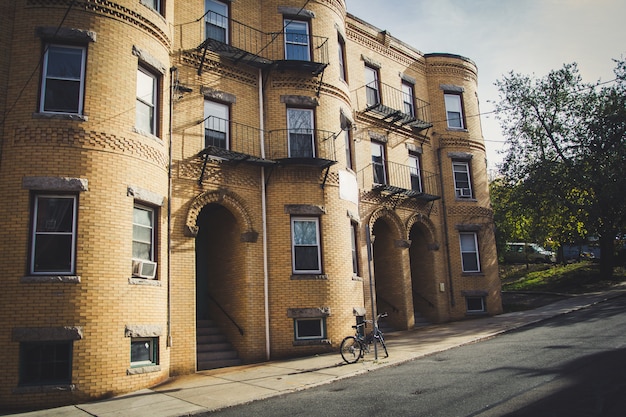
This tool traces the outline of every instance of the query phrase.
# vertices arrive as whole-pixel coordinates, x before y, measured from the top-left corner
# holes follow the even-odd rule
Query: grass
[[[577,294],[605,290],[615,286],[626,280],[626,269],[622,267],[615,268],[613,278],[609,280],[600,280],[598,263],[582,262],[553,266],[549,265],[527,265],[502,265],[500,273],[503,291],[523,291],[546,292],[569,294]]]

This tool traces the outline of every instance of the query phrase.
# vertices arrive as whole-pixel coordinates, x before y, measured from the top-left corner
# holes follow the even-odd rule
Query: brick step
[[[227,360],[234,359],[239,359],[236,351],[232,350],[227,350],[223,351],[205,351],[197,353],[197,362],[203,362],[220,360],[229,359]]]
[[[228,342],[223,342],[221,343],[204,343],[202,344],[198,343],[197,346],[197,352],[209,352],[222,351],[233,350],[232,345]]]

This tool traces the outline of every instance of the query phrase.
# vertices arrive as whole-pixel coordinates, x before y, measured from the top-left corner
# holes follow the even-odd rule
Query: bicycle
[[[365,353],[369,353],[369,348],[372,343],[378,343],[383,349],[385,354],[385,358],[389,356],[382,331],[379,328],[377,324],[374,325],[374,329],[366,335],[360,330],[366,326],[366,323],[373,323],[373,320],[364,320],[364,322],[352,326],[355,330],[355,336],[348,336],[343,339],[340,346],[340,353],[344,361],[348,363],[356,363],[359,359],[363,358]],[[377,316],[377,321],[381,318],[387,317],[387,313],[382,313]]]

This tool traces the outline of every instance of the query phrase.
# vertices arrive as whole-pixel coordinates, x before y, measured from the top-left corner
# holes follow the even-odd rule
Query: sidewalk
[[[338,353],[212,370],[175,378],[157,387],[102,401],[33,412],[11,415],[27,417],[53,416],[64,417],[173,417],[193,415],[204,415],[219,409],[317,386],[387,366],[395,365],[431,354],[494,337],[499,334],[576,310],[626,294],[625,289],[574,296],[537,309],[438,325],[433,325],[413,330],[387,333],[386,339],[390,356],[375,361],[373,351],[364,360],[350,365],[344,363]]]

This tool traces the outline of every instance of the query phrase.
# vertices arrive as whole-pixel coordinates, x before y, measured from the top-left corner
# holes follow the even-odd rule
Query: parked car
[[[507,243],[505,249],[504,258],[505,262],[512,263],[556,263],[556,253],[547,250],[535,243],[521,243],[515,242],[513,243]]]

